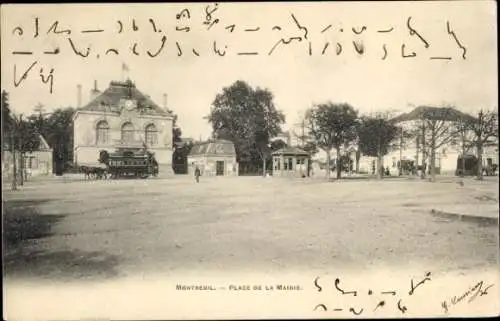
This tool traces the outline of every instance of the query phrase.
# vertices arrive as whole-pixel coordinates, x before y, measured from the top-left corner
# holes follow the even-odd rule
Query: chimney
[[[97,80],[94,80],[94,87],[90,92],[90,101],[94,100],[97,96],[99,96],[101,92],[98,89],[97,84]]]
[[[166,110],[168,110],[167,105],[167,99],[168,97],[166,93],[164,93],[163,96],[163,108]]]
[[[291,133],[289,130],[287,133],[287,144],[290,148],[291,147],[292,139]]]
[[[80,108],[82,104],[82,88],[81,84],[78,84],[77,87],[77,108]]]

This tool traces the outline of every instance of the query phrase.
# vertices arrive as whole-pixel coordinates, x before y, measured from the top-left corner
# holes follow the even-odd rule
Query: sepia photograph
[[[5,320],[57,320],[90,319],[127,320],[182,319],[483,317],[500,316],[497,3],[490,1],[396,1],[386,2],[218,2],[26,4],[1,5],[2,211],[3,308]]]

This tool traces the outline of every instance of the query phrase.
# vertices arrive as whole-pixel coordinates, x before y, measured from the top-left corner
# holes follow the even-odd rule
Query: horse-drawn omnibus
[[[101,163],[106,164],[108,172],[112,178],[128,177],[145,178],[158,175],[158,164],[153,153],[144,150],[134,151],[122,149],[118,149],[115,153],[110,153],[101,150],[99,160]]]

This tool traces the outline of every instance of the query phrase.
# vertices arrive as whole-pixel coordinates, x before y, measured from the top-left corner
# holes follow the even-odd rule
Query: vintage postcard
[[[87,319],[136,320],[168,319],[381,318],[499,316],[500,310],[498,153],[498,56],[496,3],[492,1],[314,2],[219,3],[9,4],[1,6],[2,174],[2,190],[4,319],[11,320],[72,320]]]

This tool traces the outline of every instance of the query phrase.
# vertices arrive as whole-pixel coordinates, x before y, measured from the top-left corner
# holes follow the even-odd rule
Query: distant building
[[[238,164],[236,158],[236,153],[234,145],[231,141],[225,140],[210,140],[205,142],[199,142],[194,144],[189,154],[188,158],[189,174],[193,174],[197,165],[200,169],[203,176],[238,176]]]
[[[296,177],[301,177],[308,176],[309,154],[303,150],[297,147],[287,147],[272,153],[273,165],[273,176]]]
[[[104,92],[99,92],[96,83],[91,91],[90,101],[82,107],[78,108],[73,117],[74,129],[74,163],[78,165],[94,165],[98,163],[99,151],[103,149],[113,153],[117,148],[129,150],[137,150],[145,147],[154,153],[159,165],[160,175],[173,173],[172,166],[172,155],[173,151],[172,132],[174,115],[166,106],[160,107],[146,95],[139,91],[130,79],[124,82],[112,81],[109,86]]]
[[[415,166],[424,164],[424,156],[422,152],[422,144],[416,137],[405,142],[401,149],[397,147],[391,149],[388,154],[383,157],[384,168],[389,168],[390,175],[394,176],[399,174],[399,164],[400,160],[413,162]],[[461,154],[460,146],[455,146],[451,144],[445,144],[436,150],[435,155],[435,160],[436,174],[449,175],[454,175],[457,168],[457,161]],[[484,145],[483,152],[483,166],[498,164],[498,141],[494,141]],[[372,173],[375,166],[376,168],[376,157],[361,156],[360,163],[360,171],[365,172]],[[477,156],[477,151],[475,147],[468,149],[467,155],[473,155]],[[429,151],[425,162],[429,171],[430,161],[430,153]]]
[[[46,141],[40,134],[38,139],[40,140],[39,147],[36,151],[24,153],[24,164],[25,176],[29,178],[30,177],[52,175],[53,171],[53,150]],[[4,145],[2,167],[2,177],[5,179],[12,179],[13,171],[13,155],[8,145]],[[18,170],[20,170],[21,160],[20,153],[16,151],[16,165]]]

